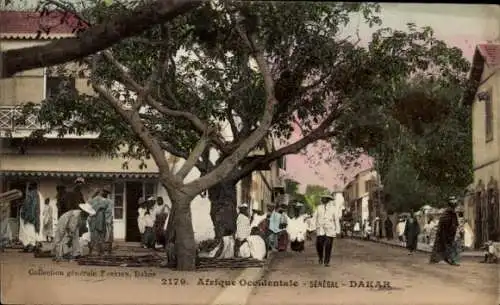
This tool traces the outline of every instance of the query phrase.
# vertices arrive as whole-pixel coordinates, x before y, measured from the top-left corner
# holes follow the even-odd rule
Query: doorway
[[[126,224],[125,241],[130,242],[140,242],[141,238],[137,223],[138,211],[138,200],[142,197],[143,187],[143,183],[139,181],[127,181],[126,184]]]

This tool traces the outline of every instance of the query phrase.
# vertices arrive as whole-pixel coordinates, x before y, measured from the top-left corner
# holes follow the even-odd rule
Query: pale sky
[[[383,21],[383,26],[398,29],[404,29],[407,23],[412,22],[419,26],[432,26],[437,38],[442,39],[450,45],[462,48],[465,57],[471,61],[476,44],[498,39],[500,34],[500,7],[492,5],[470,5],[448,4],[391,4],[382,4],[381,17]],[[289,177],[294,179],[302,184],[302,189],[308,184],[318,184],[332,189],[334,185],[344,186],[344,177],[350,179],[358,172],[371,166],[371,161],[369,157],[365,157],[360,160],[361,166],[346,171],[338,164],[327,164],[323,163],[312,167],[305,156],[299,155],[289,155],[287,161],[287,172]],[[370,38],[373,30],[363,25],[360,28],[360,35],[365,44]],[[358,24],[357,20],[351,23],[355,28]]]

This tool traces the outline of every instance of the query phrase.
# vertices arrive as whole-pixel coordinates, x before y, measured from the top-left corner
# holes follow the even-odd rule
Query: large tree
[[[38,113],[41,122],[51,130],[57,129],[62,134],[98,131],[103,144],[97,149],[116,156],[118,147],[128,146],[127,156],[138,158],[153,158],[160,172],[160,178],[173,203],[173,224],[179,268],[185,270],[194,268],[196,250],[191,223],[190,202],[199,193],[208,190],[212,203],[214,223],[219,235],[234,230],[234,223],[224,223],[226,210],[234,209],[234,201],[225,199],[235,195],[234,183],[255,169],[284,155],[298,152],[309,144],[323,139],[337,144],[349,134],[366,125],[372,113],[363,108],[386,107],[388,102],[384,96],[393,91],[393,84],[407,79],[416,72],[431,69],[422,65],[422,60],[452,75],[467,72],[450,64],[450,49],[445,47],[436,51],[433,45],[440,42],[426,29],[409,28],[408,32],[383,29],[376,32],[368,48],[358,45],[359,39],[341,34],[353,13],[361,13],[369,24],[381,22],[373,13],[378,11],[378,6],[370,4],[322,3],[298,3],[287,5],[280,3],[228,2],[212,2],[179,17],[172,22],[155,27],[137,37],[127,39],[100,54],[84,59],[85,69],[95,94],[90,95],[69,91],[43,102]],[[81,18],[91,24],[97,24],[131,9],[115,2],[111,5],[100,5],[81,13]],[[299,131],[301,138],[274,151],[266,151],[263,139],[289,140],[295,128]],[[186,160],[178,171],[172,171],[172,165],[165,157],[165,151]],[[195,166],[203,175],[187,184],[183,180]],[[265,154],[247,159],[249,151],[260,146]],[[232,137],[221,136],[225,124],[231,127]],[[210,150],[218,153],[216,160],[208,158]]]

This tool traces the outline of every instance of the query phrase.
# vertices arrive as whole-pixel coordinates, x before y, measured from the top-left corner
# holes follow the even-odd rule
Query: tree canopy
[[[450,48],[443,42],[435,38],[430,28],[418,28],[410,23],[406,31],[383,28],[375,31],[367,47],[362,46],[358,37],[345,35],[344,31],[354,13],[360,14],[365,22],[372,25],[381,23],[378,5],[369,3],[314,3],[242,2],[211,1],[179,16],[170,22],[157,25],[138,36],[126,39],[106,50],[83,59],[77,75],[87,77],[94,93],[90,94],[67,89],[43,101],[39,108],[32,104],[25,107],[25,113],[36,112],[46,128],[36,134],[57,130],[62,136],[69,133],[98,132],[102,143],[94,148],[109,155],[124,155],[135,158],[153,158],[160,171],[161,179],[173,202],[176,245],[182,256],[182,268],[190,268],[194,262],[194,249],[188,204],[195,195],[225,181],[235,181],[247,175],[259,165],[269,163],[284,155],[298,152],[308,145],[320,140],[326,140],[336,149],[349,153],[379,149],[392,126],[386,122],[397,120],[390,110],[402,108],[398,113],[415,115],[408,110],[412,101],[399,93],[416,79],[435,80],[441,85],[462,84],[469,67],[457,48]],[[73,13],[89,24],[102,24],[135,11],[134,5],[115,2],[109,5],[99,2],[92,7]],[[178,171],[172,172],[164,151],[187,160]],[[193,167],[200,169],[201,177],[188,183],[183,180]],[[277,150],[272,150],[264,143],[278,140],[287,143]],[[246,157],[257,146],[264,153],[250,159]],[[296,142],[289,141],[294,131],[302,136]],[[69,74],[73,71],[60,67],[56,72]],[[209,158],[210,151],[216,151],[217,158]],[[122,147],[127,147],[127,152],[118,151]],[[225,125],[232,131],[227,135]],[[405,107],[396,107],[400,101]]]

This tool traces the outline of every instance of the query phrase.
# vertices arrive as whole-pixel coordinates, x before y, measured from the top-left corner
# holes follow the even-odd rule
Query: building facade
[[[498,71],[500,60],[500,43],[488,43],[477,46],[473,59],[472,71],[470,77],[477,85],[471,94],[465,98],[465,102],[472,105],[473,166],[474,174],[474,181],[468,196],[465,201],[465,216],[474,230],[475,242],[475,247],[479,248],[488,240],[500,241],[500,214],[498,185],[500,178],[500,75]]]
[[[43,197],[55,200],[58,188],[71,188],[74,180],[78,177],[83,177],[86,181],[83,192],[86,199],[100,187],[107,186],[111,189],[114,202],[114,233],[117,240],[138,241],[140,237],[137,225],[137,203],[140,197],[161,196],[169,204],[168,194],[159,181],[158,169],[152,160],[145,160],[146,167],[140,166],[141,161],[97,156],[91,148],[99,139],[98,134],[68,135],[61,138],[54,134],[46,135],[42,141],[28,137],[32,132],[40,127],[35,116],[28,119],[25,125],[16,124],[16,118],[20,113],[20,106],[28,102],[39,103],[51,94],[56,94],[62,79],[48,73],[46,69],[42,68],[18,73],[13,78],[0,79],[0,140],[2,144],[0,154],[0,193],[14,188],[25,192],[29,182],[37,182]],[[38,45],[72,36],[70,27],[64,24],[54,26],[49,34],[36,35],[41,23],[38,13],[3,11],[0,14],[0,27],[1,51]],[[272,200],[272,192],[275,187],[284,185],[279,173],[284,167],[282,161],[273,163],[268,167],[251,173],[249,177],[238,183],[238,204],[245,200],[253,203],[256,209],[265,210],[265,204]],[[209,216],[210,202],[206,196],[199,195],[192,202],[193,222],[211,221]],[[14,237],[18,229],[18,205],[22,198],[11,203],[10,220]],[[84,77],[75,76],[72,83],[78,92],[93,93]],[[186,177],[186,181],[194,180],[201,174],[194,168]],[[173,171],[181,167],[183,162],[173,162],[178,159],[166,154],[171,163],[175,163]]]
[[[353,179],[344,187],[344,196],[346,208],[350,211],[355,219],[360,222],[372,218],[373,208],[370,204],[370,195],[376,186],[378,177],[377,172],[372,168],[361,171],[355,175]]]

